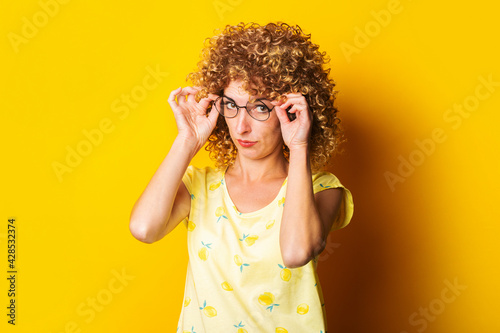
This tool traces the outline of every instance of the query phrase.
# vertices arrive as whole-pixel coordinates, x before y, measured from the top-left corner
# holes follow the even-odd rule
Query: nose
[[[236,122],[236,130],[239,135],[246,133],[251,132],[251,122],[252,120],[247,111],[244,107],[238,112],[238,114],[234,119]]]

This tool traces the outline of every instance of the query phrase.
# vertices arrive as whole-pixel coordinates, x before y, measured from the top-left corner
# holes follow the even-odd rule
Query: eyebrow
[[[255,101],[266,101],[270,102],[272,101],[267,98],[263,96],[264,97],[255,98]],[[222,96],[227,98],[231,100],[236,103],[235,99],[224,94]]]

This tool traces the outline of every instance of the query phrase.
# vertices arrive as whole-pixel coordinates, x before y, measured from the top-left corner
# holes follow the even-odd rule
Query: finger
[[[304,104],[292,99],[293,100],[288,100],[280,106],[286,110],[287,109],[290,107],[303,108],[301,109],[306,108],[306,104]]]
[[[180,106],[182,106],[184,105],[186,101],[186,97],[189,93],[188,91],[188,87],[184,87],[186,88],[181,88],[181,90],[177,95],[177,101]]]
[[[196,103],[196,97],[195,99],[197,92],[198,94],[198,90],[192,87],[187,87],[183,89],[185,92],[186,93],[188,102],[195,103]]]
[[[288,93],[290,94],[285,94],[284,96],[288,102],[288,100],[292,100],[298,103],[302,102],[307,103],[304,95],[303,95],[299,93]]]
[[[208,96],[204,98],[201,99],[199,103],[201,107],[205,110],[207,109],[210,104],[211,103],[215,101],[220,96],[213,94],[208,94]]]
[[[280,107],[286,110],[289,107],[293,105],[293,102],[289,100],[287,100],[287,101],[281,104]]]
[[[208,118],[213,125],[214,123],[214,128],[216,123],[219,114],[220,113],[216,111],[215,108],[212,108],[209,113],[208,116]]]
[[[295,104],[300,104],[304,102],[297,97],[288,97],[281,105],[281,107],[286,109],[287,108]]]
[[[298,93],[290,93],[282,95],[287,99],[303,99],[305,102],[306,98],[305,100],[305,95]]]
[[[207,97],[205,97],[200,100],[199,104],[203,110],[206,110],[212,101],[212,99]]]
[[[286,112],[291,113],[297,113],[297,116],[299,116],[299,115],[301,112],[302,111],[298,109],[296,105],[293,105],[291,109]]]
[[[296,113],[297,115],[297,117],[305,117],[309,118],[310,115],[307,108],[305,108],[301,105],[295,105],[287,112],[292,113]]]
[[[287,101],[291,101],[296,104],[307,104],[307,100],[303,97],[305,96],[297,96],[293,97],[289,97],[288,96]]]
[[[208,96],[209,99],[214,101],[221,96],[209,93]]]
[[[300,119],[303,119],[301,115],[301,111],[295,106],[294,106],[289,110],[287,112],[287,116],[294,115],[291,121],[295,121],[295,120],[299,119],[299,122],[302,123],[302,120]]]
[[[191,94],[187,95],[187,101],[190,103],[194,103],[198,102],[196,100],[196,94]]]
[[[172,109],[179,105],[176,102],[176,97],[182,89],[183,88],[179,87],[171,92],[168,99],[168,102]]]
[[[271,101],[270,103],[275,106],[281,106],[285,103],[284,102],[277,100],[273,100],[275,101]]]
[[[199,86],[193,86],[192,88],[196,89],[197,91],[201,91],[203,88]],[[218,97],[218,95],[216,95],[208,93],[209,97],[210,95]]]
[[[182,90],[184,90],[186,94],[194,94],[198,93],[199,90],[189,86],[187,87],[186,87]]]
[[[176,96],[177,96],[182,89],[181,87],[180,87],[176,89],[171,92],[169,96],[168,101],[175,101]]]
[[[288,117],[287,113],[285,109],[279,106],[275,106],[275,110],[278,118],[281,124],[286,124],[290,123],[290,119]]]
[[[286,102],[291,102],[294,104],[302,104],[306,105],[308,104],[306,99],[303,95],[297,94],[289,94],[287,95],[286,96]]]

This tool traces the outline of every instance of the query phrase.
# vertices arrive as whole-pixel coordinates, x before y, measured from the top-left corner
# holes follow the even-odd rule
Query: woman
[[[352,196],[332,173],[318,171],[328,160],[339,144],[341,136],[334,100],[334,82],[328,78],[329,70],[324,69],[325,56],[298,27],[272,23],[264,26],[255,24],[228,26],[220,34],[208,39],[196,72],[188,76],[194,86],[173,90],[169,98],[178,129],[178,134],[169,152],[132,210],[130,228],[134,237],[143,242],[150,243],[160,240],[182,222],[187,227],[189,260],[183,305],[179,321],[178,332],[326,332],[326,321],[321,290],[316,272],[317,257],[324,249],[329,231],[347,226],[351,218],[353,207]],[[188,165],[193,157],[208,141],[207,149],[217,168],[199,168]]]

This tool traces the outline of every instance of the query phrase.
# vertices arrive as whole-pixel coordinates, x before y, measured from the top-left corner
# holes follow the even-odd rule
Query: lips
[[[245,147],[250,147],[256,144],[258,142],[256,141],[241,140],[237,140],[240,145],[240,146]]]

